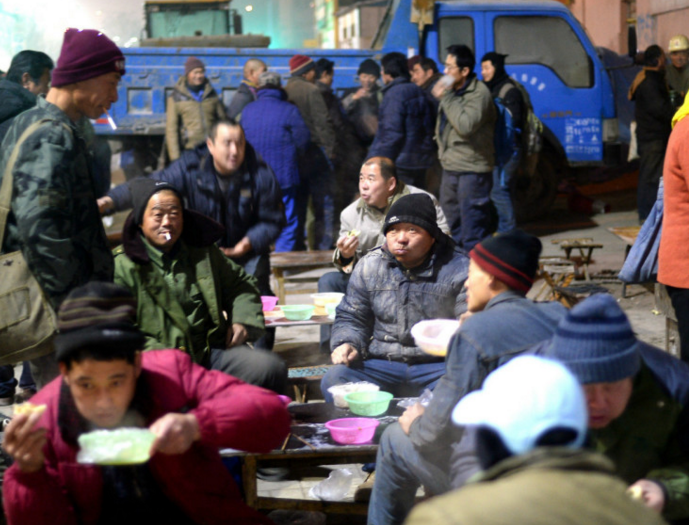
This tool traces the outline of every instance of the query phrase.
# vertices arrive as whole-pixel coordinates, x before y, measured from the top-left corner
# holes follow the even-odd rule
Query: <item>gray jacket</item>
[[[485,173],[492,171],[494,164],[494,131],[497,113],[490,91],[484,83],[473,77],[463,89],[446,93],[440,101],[438,117],[436,123],[436,140],[438,144],[440,161],[443,168],[448,171]]]
[[[352,259],[347,265],[343,266],[339,249],[336,248],[333,254],[333,262],[337,268],[346,273],[351,273],[356,263],[370,250],[383,244],[385,240],[382,230],[386,215],[391,205],[402,196],[415,193],[425,193],[431,197],[435,206],[438,226],[445,233],[449,235],[449,228],[444,214],[436,198],[431,194],[413,186],[407,185],[402,181],[398,181],[398,189],[388,200],[388,204],[385,209],[381,210],[368,205],[360,198],[345,208],[340,215],[340,237],[353,230],[359,230],[359,245]]]
[[[409,270],[404,269],[387,250],[385,246],[374,249],[359,261],[352,274],[346,295],[338,307],[331,339],[331,348],[334,349],[343,344],[348,343],[358,350],[362,358],[397,359],[408,358],[438,360],[426,354],[416,345],[410,332],[412,327],[421,320],[439,318],[456,319],[466,311],[466,297],[462,290],[467,277],[469,258],[448,238],[448,242],[436,242],[431,257],[419,267]]]

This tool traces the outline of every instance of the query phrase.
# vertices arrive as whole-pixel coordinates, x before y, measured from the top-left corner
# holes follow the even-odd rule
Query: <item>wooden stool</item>
[[[563,287],[557,286],[553,289],[555,298],[565,306],[571,308],[584,299],[592,295],[600,293],[609,293],[608,289],[599,285],[591,284],[582,284]]]
[[[535,297],[535,300],[549,300],[556,299],[555,287],[567,287],[574,280],[576,269],[574,263],[568,260],[556,257],[542,257],[539,261],[539,275],[545,281]]]
[[[594,243],[592,238],[577,238],[575,239],[559,239],[550,241],[554,244],[559,244],[560,248],[564,250],[566,259],[571,260],[571,253],[574,249],[578,250],[580,258],[584,271],[584,276],[586,281],[590,281],[588,266],[591,262],[593,251],[598,248],[603,248],[603,244]]]
[[[310,383],[319,382],[327,372],[333,365],[316,365],[318,366],[296,367],[288,368],[288,384],[293,386],[296,401],[300,403],[306,403],[307,399],[308,387]]]

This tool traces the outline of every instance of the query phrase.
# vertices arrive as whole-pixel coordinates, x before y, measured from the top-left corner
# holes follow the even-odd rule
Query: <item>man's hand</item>
[[[415,404],[405,410],[398,420],[398,422],[403,431],[408,435],[410,431],[410,428],[414,420],[421,416],[425,412],[425,407],[419,403],[415,403]]]
[[[228,329],[226,340],[226,348],[231,348],[243,344],[247,340],[248,336],[248,332],[245,326],[239,323],[233,323]]]
[[[442,98],[448,91],[449,90],[445,83],[438,81],[433,87],[431,92],[432,96],[438,99]]]
[[[662,487],[656,482],[645,479],[641,479],[628,487],[627,491],[631,494],[641,489],[641,497],[637,498],[644,503],[648,507],[660,513],[663,510],[665,502],[665,496]]]
[[[359,355],[358,351],[354,347],[347,343],[345,343],[336,348],[332,353],[331,356],[333,364],[343,364],[349,366],[350,363],[356,359]]]
[[[177,454],[183,454],[190,448],[194,441],[199,440],[201,436],[198,421],[195,415],[191,414],[187,414],[169,413],[155,421],[148,429],[157,436],[151,447],[151,456],[156,452],[170,455]]]
[[[467,311],[460,315],[459,319],[460,323],[461,323],[473,315],[475,312],[467,310]]]
[[[338,239],[336,245],[340,252],[340,257],[343,259],[349,259],[353,257],[359,245],[359,240],[357,235],[351,235],[345,234]]]
[[[41,413],[32,413],[30,414],[22,414],[15,416],[5,430],[4,434],[3,445],[4,450],[13,458],[20,471],[27,473],[36,472],[43,468],[45,460],[43,452],[43,448],[47,441],[45,428],[32,429],[41,417]]]
[[[355,92],[353,96],[353,100],[357,100],[363,97],[368,96],[369,93],[368,90],[362,87],[363,88],[360,88]]]
[[[100,215],[105,215],[113,211],[115,207],[112,198],[108,197],[109,196],[105,196],[97,199],[97,203]]]
[[[220,248],[224,255],[230,258],[239,258],[245,255],[251,250],[252,246],[250,241],[247,236],[245,237],[237,243],[234,247],[226,248]]]

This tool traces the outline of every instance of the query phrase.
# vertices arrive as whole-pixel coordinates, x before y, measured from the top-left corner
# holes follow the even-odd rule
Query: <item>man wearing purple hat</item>
[[[4,176],[11,156],[16,148],[16,158],[11,169],[13,188],[2,253],[9,253],[21,249],[29,267],[47,298],[55,309],[72,289],[92,280],[112,281],[113,261],[99,214],[89,169],[91,159],[76,122],[83,118],[97,119],[118,99],[117,86],[125,71],[123,55],[117,46],[105,35],[95,30],[68,29],[65,33],[61,52],[52,75],[52,86],[45,98],[39,97],[35,107],[16,117],[3,142],[0,155],[0,177]],[[33,360],[32,367],[39,388],[58,374],[52,355]]]

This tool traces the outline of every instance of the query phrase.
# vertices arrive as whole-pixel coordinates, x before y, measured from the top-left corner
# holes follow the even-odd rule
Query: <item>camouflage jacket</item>
[[[18,140],[25,129],[38,120],[52,119],[25,140],[13,169],[13,196],[2,253],[22,250],[28,265],[52,305],[56,307],[72,289],[91,280],[112,281],[114,265],[98,210],[89,168],[91,164],[84,142],[73,123],[58,107],[39,97],[36,106],[16,117],[0,148],[0,178]],[[63,124],[69,125],[70,133]]]

